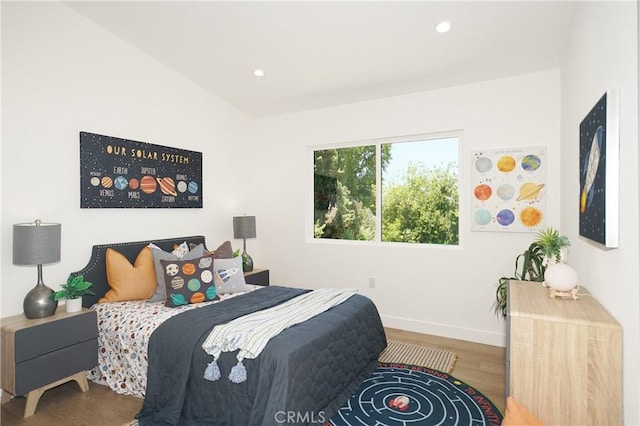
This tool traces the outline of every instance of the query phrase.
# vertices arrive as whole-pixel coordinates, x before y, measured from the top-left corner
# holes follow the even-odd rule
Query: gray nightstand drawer
[[[70,346],[53,352],[49,352],[38,357],[15,364],[15,382],[16,384],[15,395],[23,395],[32,390],[43,386],[59,379],[94,367],[97,363],[98,344],[94,334],[93,339]]]
[[[15,332],[15,362],[17,363],[82,342],[96,338],[97,334],[97,317],[96,312],[92,311],[81,314],[69,316],[55,321],[47,322],[31,327],[20,329]]]

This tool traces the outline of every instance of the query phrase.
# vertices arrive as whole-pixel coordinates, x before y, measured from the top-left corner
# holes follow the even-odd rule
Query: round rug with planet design
[[[479,391],[448,374],[440,371],[412,365],[381,363],[369,379],[365,380],[360,388],[350,399],[324,426],[385,426],[469,425],[478,426],[482,425],[499,426],[504,416],[493,403]]]

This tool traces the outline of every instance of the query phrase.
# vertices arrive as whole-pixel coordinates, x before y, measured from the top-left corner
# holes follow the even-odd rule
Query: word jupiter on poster
[[[80,154],[81,208],[202,208],[202,153],[198,152],[90,133],[80,131]]]

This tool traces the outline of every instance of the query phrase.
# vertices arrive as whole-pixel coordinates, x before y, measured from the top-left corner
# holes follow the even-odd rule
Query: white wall
[[[624,340],[624,424],[639,425],[640,371],[638,364],[640,357],[640,263],[638,173],[639,160],[638,143],[638,7],[636,2],[585,2],[580,4],[573,24],[562,70],[562,165],[561,171],[562,191],[562,230],[572,241],[570,261],[579,272],[580,280],[622,325]],[[579,194],[579,124],[593,106],[608,89],[619,89],[620,171],[619,249],[608,249],[579,236],[578,198]]]
[[[515,257],[529,245],[536,234],[521,233],[470,232],[470,184],[471,150],[548,145],[547,221],[551,226],[559,226],[560,84],[559,69],[392,98],[259,120],[255,140],[257,179],[253,183],[259,247],[252,254],[257,265],[270,267],[274,283],[310,287],[330,286],[357,287],[375,301],[386,325],[411,330],[498,345],[504,345],[505,324],[493,314],[492,305],[498,278],[503,275],[512,276]],[[308,147],[339,142],[446,131],[462,129],[460,168],[461,176],[460,247],[378,245],[305,240],[305,227],[313,225],[300,213],[309,211],[312,161]],[[376,278],[376,289],[368,289],[368,277]]]
[[[57,289],[70,272],[79,270],[87,263],[92,244],[199,234],[208,237],[210,247],[232,237],[232,216],[243,209],[243,193],[235,188],[238,164],[229,160],[238,157],[247,121],[245,117],[192,83],[98,27],[65,5],[55,2],[2,2],[2,167],[1,272],[2,316],[22,313],[22,298],[36,282],[36,268],[12,266],[12,224],[36,220],[62,223],[62,260],[56,264],[44,266],[44,282]],[[203,209],[79,209],[79,130],[203,152]]]

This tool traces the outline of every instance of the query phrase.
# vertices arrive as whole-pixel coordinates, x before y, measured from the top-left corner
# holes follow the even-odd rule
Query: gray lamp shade
[[[61,224],[53,223],[41,223],[39,220],[33,223],[22,223],[13,225],[13,264],[18,265],[35,265],[52,263],[60,261],[61,245]]]
[[[256,236],[256,225],[255,216],[237,216],[233,218],[234,239],[255,238]]]

